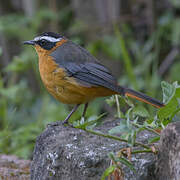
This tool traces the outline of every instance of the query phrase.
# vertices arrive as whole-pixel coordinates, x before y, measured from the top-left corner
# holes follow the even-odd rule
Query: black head
[[[56,33],[52,32],[45,32],[40,35],[36,37],[32,40],[28,41],[25,41],[24,44],[33,45],[38,45],[42,48],[46,50],[49,50],[53,48],[56,44],[56,43],[61,41],[62,39],[63,41],[63,36],[60,35]]]

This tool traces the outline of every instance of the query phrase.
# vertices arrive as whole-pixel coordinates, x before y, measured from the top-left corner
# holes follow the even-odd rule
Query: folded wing
[[[102,86],[112,90],[116,91],[117,85],[117,81],[108,69],[97,61],[90,53],[83,48],[77,45],[70,41],[66,43],[65,43],[57,48],[54,52],[51,53],[51,55],[59,66],[65,69],[69,77],[73,77],[83,85],[88,87],[97,86]]]

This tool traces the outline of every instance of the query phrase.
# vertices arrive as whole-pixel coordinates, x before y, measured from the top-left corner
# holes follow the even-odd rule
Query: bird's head
[[[52,50],[66,42],[67,42],[67,39],[64,37],[56,33],[52,32],[45,32],[40,35],[36,37],[32,40],[26,41],[24,41],[24,44],[29,45],[33,45],[35,48],[38,54],[39,53],[44,51],[45,52],[49,52],[47,51],[51,52]]]

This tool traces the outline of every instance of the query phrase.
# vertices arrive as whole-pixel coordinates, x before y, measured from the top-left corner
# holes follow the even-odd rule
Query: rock
[[[5,180],[29,180],[30,178],[30,161],[28,160],[22,160],[13,155],[0,155],[0,179]]]
[[[162,130],[159,146],[159,151],[157,159],[156,168],[156,180],[179,180],[180,178],[180,122],[176,122],[176,123],[169,124],[163,132]]]
[[[65,127],[62,125],[58,126],[49,126],[37,139],[32,161],[31,170],[31,180],[95,180],[99,180],[101,176],[105,170],[110,164],[110,160],[108,156],[108,152],[118,152],[121,148],[125,147],[125,144],[120,142],[115,141],[105,138],[89,134],[81,130],[69,127]],[[125,180],[152,180],[152,176],[150,172],[154,167],[154,160],[155,158],[153,154],[149,153],[145,154],[140,154],[133,157],[133,162],[137,171],[136,175],[126,167],[123,169],[125,173]],[[114,122],[108,122],[102,127],[103,131],[107,130],[115,126]],[[144,137],[147,138],[147,133]],[[142,133],[141,135],[141,140],[142,139]]]

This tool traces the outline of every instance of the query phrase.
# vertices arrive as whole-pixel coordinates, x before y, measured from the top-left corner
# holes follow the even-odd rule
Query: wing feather
[[[77,45],[70,41],[67,41],[69,42],[63,44],[57,48],[54,52],[51,53],[51,55],[57,64],[61,67],[65,69],[68,75],[68,76],[73,77],[78,81],[79,79],[83,85],[83,81],[85,86],[101,86],[112,89],[115,85],[116,84],[116,80],[109,70],[104,66],[97,61],[90,53],[83,48]]]

